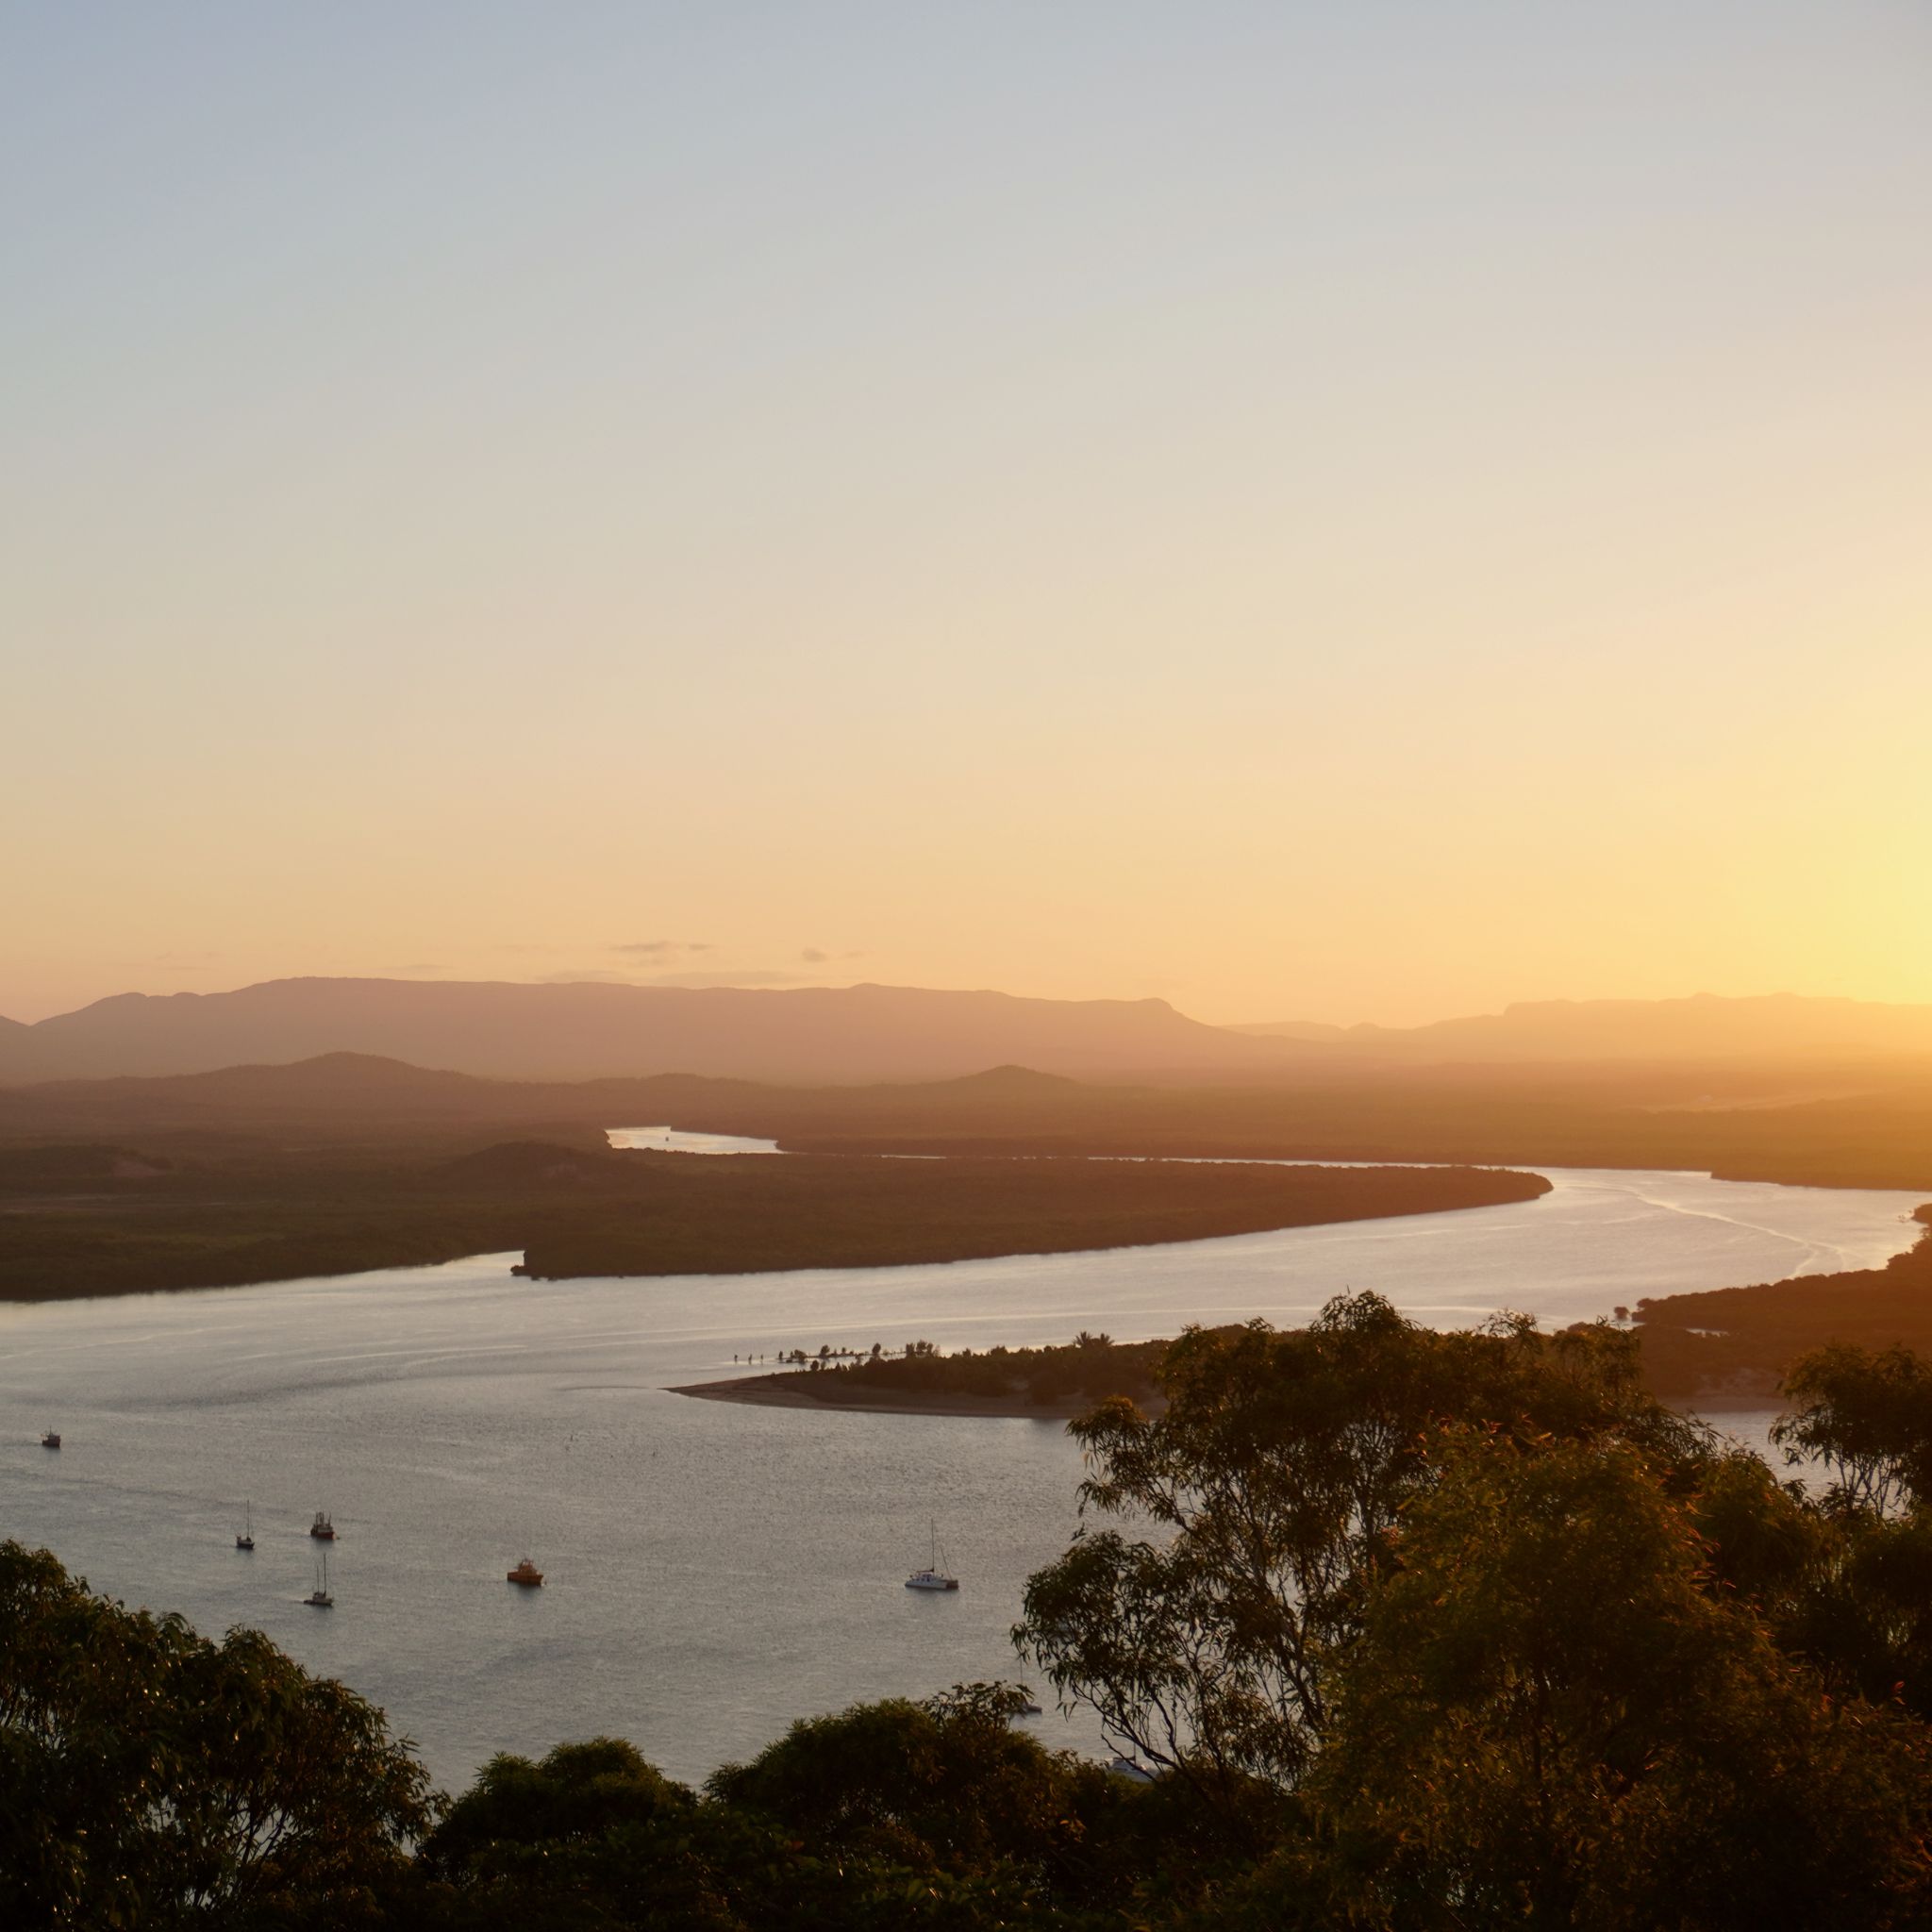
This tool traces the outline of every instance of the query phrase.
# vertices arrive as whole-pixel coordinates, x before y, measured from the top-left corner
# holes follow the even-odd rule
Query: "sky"
[[[1170,1001],[1203,1019],[1419,1022],[1524,999],[1775,991],[1932,1001],[1932,6],[1925,0],[1415,0],[708,5],[103,0],[0,14],[0,1014],[29,1021],[117,991],[209,991],[295,973],[784,985],[874,981]]]

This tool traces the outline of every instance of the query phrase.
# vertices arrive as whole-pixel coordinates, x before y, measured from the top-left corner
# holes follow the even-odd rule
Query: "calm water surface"
[[[1729,1184],[1684,1174],[1546,1170],[1557,1191],[1527,1205],[1133,1250],[872,1271],[536,1284],[510,1276],[511,1255],[315,1282],[0,1309],[0,1533],[49,1547],[94,1585],[134,1603],[181,1610],[207,1632],[244,1623],[385,1706],[442,1782],[459,1785],[489,1754],[613,1731],[680,1778],[757,1751],[795,1717],[1019,1671],[1007,1639],[1025,1574],[1058,1553],[1074,1528],[1078,1456],[1057,1423],[813,1413],[699,1402],[663,1392],[665,1385],[731,1375],[734,1357],[797,1346],[1063,1341],[1084,1326],[1129,1339],[1258,1315],[1291,1325],[1345,1289],[1374,1289],[1426,1324],[1461,1326],[1507,1306],[1558,1324],[1658,1293],[1874,1264],[1909,1244],[1915,1194]],[[941,1597],[904,1591],[935,1519],[963,1589]],[[335,1516],[331,1612],[306,1608],[314,1551],[305,1526],[323,1507]],[[527,1550],[548,1574],[541,1592],[512,1589],[503,1573]],[[1094,1732],[1048,1714],[1040,1733],[1098,1749]],[[253,1501],[256,1552],[232,1549],[244,1498]],[[67,1439],[58,1454],[37,1446],[48,1425]]]

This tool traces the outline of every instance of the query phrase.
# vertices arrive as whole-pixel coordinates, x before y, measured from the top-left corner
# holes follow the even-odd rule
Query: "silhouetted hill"
[[[1105,1077],[1239,1077],[1275,1071],[1295,1050],[1190,1021],[1162,1000],[1061,1002],[995,993],[866,986],[834,989],[755,990],[304,978],[268,982],[220,994],[119,995],[29,1026],[0,1029],[0,1083],[105,1076],[186,1074],[342,1053],[378,1056],[468,1074],[520,1079],[575,1079],[675,1072],[800,1082],[942,1078],[1015,1061],[1052,1073]]]
[[[1080,1083],[1067,1076],[1042,1073],[1028,1067],[1008,1064],[943,1082],[931,1083],[936,1092],[944,1092],[960,1099],[1024,1100],[1060,1096],[1079,1088]]]
[[[630,1173],[625,1155],[608,1151],[588,1151],[545,1141],[525,1141],[494,1145],[459,1158],[441,1170],[441,1177],[461,1185],[512,1188],[610,1185],[613,1177]]]
[[[1703,994],[1682,999],[1517,1003],[1498,1014],[1459,1018],[1407,1029],[1364,1025],[1341,1028],[1299,1022],[1269,1023],[1229,1028],[1245,1035],[1338,1049],[1330,1063],[1357,1059],[1426,1063],[1609,1061],[1850,1061],[1878,1058],[1932,1056],[1932,1005],[1898,1005],[1781,994],[1739,998]]]
[[[1705,1064],[1385,1066],[1368,1075],[1225,1082],[1084,1082],[1010,1065],[948,1080],[802,1086],[676,1074],[573,1082],[508,1081],[422,1069],[370,1056],[334,1055],[281,1067],[241,1067],[202,1074],[46,1083],[0,1089],[0,1142],[129,1143],[171,1159],[277,1158],[450,1158],[490,1141],[544,1139],[596,1153],[609,1128],[664,1126],[776,1141],[786,1153],[1246,1158],[1385,1162],[1679,1168],[1813,1185],[1932,1189],[1932,1072],[1907,1064],[1816,1077],[1827,1098],[1793,1100],[1789,1069],[1714,1071]]]

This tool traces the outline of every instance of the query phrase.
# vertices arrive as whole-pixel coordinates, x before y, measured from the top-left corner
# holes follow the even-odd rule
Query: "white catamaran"
[[[907,1580],[905,1587],[911,1590],[944,1591],[956,1591],[959,1588],[958,1579],[945,1571],[943,1552],[937,1542],[936,1521],[932,1527],[931,1555],[927,1567],[913,1573]]]

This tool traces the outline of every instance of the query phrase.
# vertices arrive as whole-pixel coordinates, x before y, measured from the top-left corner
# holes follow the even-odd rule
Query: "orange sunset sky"
[[[1074,996],[1160,994],[1203,1019],[1414,1022],[1524,998],[1790,991],[1932,1001],[1932,12],[1904,0],[1643,0],[1594,9],[1524,4],[791,6],[182,4],[10,8],[0,22],[0,199],[9,298],[0,308],[1,1014],[27,1021],[116,991],[210,990],[296,972],[791,985],[877,980]]]

